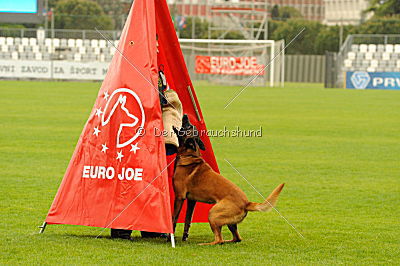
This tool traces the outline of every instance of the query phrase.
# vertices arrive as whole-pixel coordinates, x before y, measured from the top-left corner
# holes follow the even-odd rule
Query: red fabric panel
[[[206,132],[206,127],[200,107],[190,78],[186,66],[174,28],[167,4],[165,0],[155,0],[156,24],[159,45],[158,66],[163,67],[169,86],[177,92],[182,103],[184,113],[188,114],[191,122],[201,131]],[[202,154],[205,159],[215,171],[219,172],[211,144],[208,136],[204,134],[200,137],[205,144],[206,150]],[[208,212],[212,205],[201,203],[197,203],[193,218],[193,222],[208,222]],[[188,85],[191,89],[199,112],[201,120],[198,120],[188,89]],[[178,222],[184,222],[186,203],[181,212]],[[173,189],[170,187],[172,207],[173,207]],[[173,172],[173,168],[169,170],[169,176],[171,180]]]

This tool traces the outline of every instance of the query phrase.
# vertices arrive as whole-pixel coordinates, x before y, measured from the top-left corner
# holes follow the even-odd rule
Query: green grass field
[[[244,242],[219,246],[197,246],[199,242],[212,241],[213,235],[207,223],[192,225],[189,242],[181,243],[182,225],[177,228],[177,248],[173,249],[162,240],[142,240],[135,231],[133,241],[111,240],[107,229],[101,239],[94,239],[101,229],[81,226],[51,225],[39,236],[37,227],[44,220],[68,164],[78,138],[92,108],[100,83],[26,82],[0,81],[0,213],[1,217],[0,246],[0,263],[19,264],[185,264],[395,264],[400,263],[400,91],[323,89],[320,84],[289,84],[284,88],[249,88],[225,111],[223,107],[239,88],[216,86],[197,82],[196,89],[209,129],[234,128],[238,126],[243,129],[263,129],[263,138],[213,138],[212,142],[222,174],[240,186],[252,201],[261,201],[259,195],[224,161],[225,157],[245,175],[260,192],[266,195],[279,183],[286,182],[277,208],[305,235],[303,240],[276,212],[264,213],[251,213],[239,227]],[[224,238],[231,238],[228,230],[224,227]]]

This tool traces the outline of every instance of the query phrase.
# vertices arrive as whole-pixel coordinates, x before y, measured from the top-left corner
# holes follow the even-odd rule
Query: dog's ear
[[[186,148],[191,149],[195,151],[197,150],[196,145],[195,139],[191,138],[190,138],[186,139],[186,140],[184,144]]]
[[[172,126],[174,132],[179,138],[180,133],[179,135],[179,130],[174,126]]]
[[[199,137],[195,139],[197,143],[198,144],[200,149],[204,151],[205,151],[205,146],[201,139],[199,138],[201,137]]]
[[[180,132],[181,131],[176,128],[177,127],[172,126],[173,130],[176,135],[178,139],[179,145],[181,145],[183,138]]]

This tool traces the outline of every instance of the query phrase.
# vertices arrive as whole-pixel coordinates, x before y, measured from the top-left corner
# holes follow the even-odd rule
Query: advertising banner
[[[51,78],[51,72],[52,74],[51,65],[51,61],[25,61],[19,60],[0,60],[0,78]]]
[[[61,61],[56,61],[12,60],[0,60],[0,78],[16,78],[14,79],[22,78],[55,79],[78,80],[103,80],[107,72],[109,63],[95,62],[83,62]]]
[[[353,72],[346,72],[345,86],[349,89],[389,89],[400,90],[400,72],[374,72],[357,71]]]
[[[259,74],[263,76],[264,72],[263,68],[266,66],[257,63],[257,57],[254,56],[248,57],[218,56],[196,56],[195,61],[195,72],[201,74],[212,74],[235,75],[255,75]]]

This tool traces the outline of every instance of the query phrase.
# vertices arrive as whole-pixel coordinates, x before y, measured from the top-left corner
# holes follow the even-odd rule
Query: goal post
[[[264,40],[237,40],[215,39],[179,39],[182,51],[192,80],[207,80],[214,83],[229,85],[237,85],[242,86],[252,81],[251,86],[284,86],[284,41]]]

